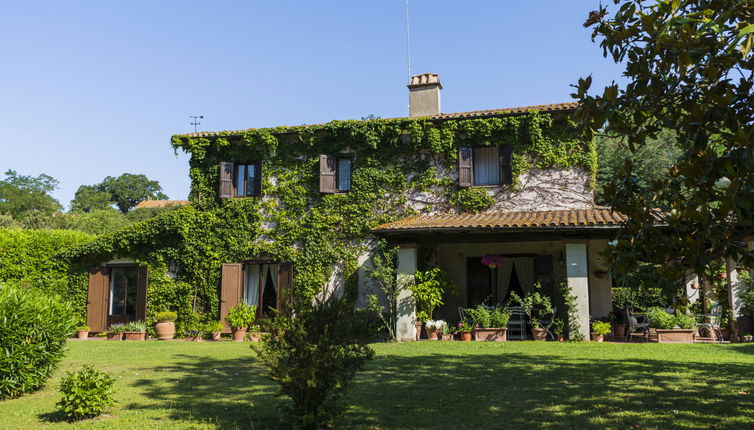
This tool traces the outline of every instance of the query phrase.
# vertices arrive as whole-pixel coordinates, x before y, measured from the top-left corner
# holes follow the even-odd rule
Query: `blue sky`
[[[320,123],[336,119],[356,119],[371,114],[387,118],[407,115],[407,75],[404,0],[236,1],[4,1],[0,3],[0,168],[28,175],[49,174],[61,182],[53,196],[67,206],[79,185],[99,183],[106,176],[139,172],[159,181],[171,199],[185,199],[189,189],[187,155],[175,155],[170,146],[170,135],[193,131],[188,115],[203,115],[201,130],[220,130]],[[581,26],[589,11],[597,8],[598,0],[486,1],[410,0],[412,73],[435,72],[441,75],[443,112],[451,112],[570,101],[571,84],[592,73],[595,89],[619,78],[621,69],[602,57],[600,48],[590,40],[591,31]]]

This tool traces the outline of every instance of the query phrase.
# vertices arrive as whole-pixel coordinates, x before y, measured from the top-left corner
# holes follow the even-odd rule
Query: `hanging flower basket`
[[[503,259],[502,255],[498,254],[488,254],[483,256],[481,260],[482,264],[489,267],[493,269],[502,265]]]

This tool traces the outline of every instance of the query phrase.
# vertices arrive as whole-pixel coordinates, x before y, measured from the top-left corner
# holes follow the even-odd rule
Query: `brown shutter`
[[[335,193],[337,190],[336,178],[337,162],[336,156],[320,155],[320,183],[319,187],[321,193]]]
[[[288,314],[292,303],[292,294],[293,272],[292,263],[280,263],[278,266],[278,276],[277,283],[278,287],[277,296],[277,308],[280,313],[284,314]]]
[[[459,148],[458,154],[459,172],[459,186],[464,187],[469,187],[473,185],[473,152],[472,148]]]
[[[136,319],[140,321],[146,321],[146,316],[147,290],[148,284],[148,269],[145,265],[138,268],[137,283],[137,296]]]
[[[499,146],[500,167],[501,171],[500,176],[501,180],[501,184],[513,184],[512,163],[512,144],[504,144]]]
[[[230,162],[220,162],[219,187],[219,198],[231,198],[233,195],[233,178],[234,164]]]
[[[86,325],[94,332],[104,332],[107,328],[107,314],[109,302],[109,285],[108,270],[105,268],[98,268],[89,270],[89,281],[87,303],[87,308]]]
[[[254,190],[254,196],[262,196],[262,164],[263,163],[259,162],[255,164]]]
[[[226,332],[230,332],[230,328],[225,320],[231,308],[235,307],[242,300],[243,288],[243,264],[222,264],[221,279],[220,304],[220,317]]]

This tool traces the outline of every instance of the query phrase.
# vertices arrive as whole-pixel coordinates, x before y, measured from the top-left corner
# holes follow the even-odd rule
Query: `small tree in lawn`
[[[270,335],[264,337],[259,346],[252,346],[267,369],[267,376],[280,385],[281,391],[293,401],[287,416],[295,428],[318,429],[332,426],[343,411],[341,400],[357,371],[362,370],[366,361],[373,357],[374,352],[367,344],[373,340],[377,329],[372,316],[367,311],[355,309],[354,302],[348,295],[340,297],[332,296],[311,305],[300,306],[294,313],[296,317],[278,316],[273,322]]]
[[[401,292],[405,290],[411,281],[410,277],[404,276],[398,276],[396,267],[397,253],[397,248],[388,246],[385,241],[381,241],[378,245],[377,250],[373,257],[373,268],[366,270],[367,275],[375,282],[379,291],[383,294],[387,307],[383,306],[378,296],[373,294],[368,297],[368,309],[378,315],[387,330],[392,341],[397,341],[396,327],[397,323],[398,300]]]
[[[417,271],[414,275],[414,283],[408,286],[412,293],[416,301],[416,320],[425,322],[433,319],[434,312],[439,306],[444,305],[443,296],[454,291],[454,286],[448,281],[444,272],[439,268],[435,267],[424,271]]]

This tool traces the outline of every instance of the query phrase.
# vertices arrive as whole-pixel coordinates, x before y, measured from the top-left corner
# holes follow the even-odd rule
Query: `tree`
[[[597,176],[597,186],[595,198],[598,204],[608,205],[612,203],[605,197],[605,187],[614,182],[619,177],[619,173],[626,160],[630,159],[634,167],[634,174],[637,179],[637,185],[641,191],[642,197],[650,200],[654,193],[651,185],[656,181],[663,181],[667,178],[674,163],[681,155],[681,151],[677,146],[675,134],[669,130],[662,130],[659,134],[657,139],[652,139],[634,153],[626,146],[624,141],[606,136],[598,136],[597,141],[598,167]]]
[[[95,186],[97,190],[108,193],[111,201],[115,204],[122,213],[126,213],[140,202],[149,199],[164,200],[168,198],[162,191],[158,181],[148,179],[145,175],[125,173],[116,178],[109,176],[104,179],[103,182]]]
[[[78,188],[75,194],[74,198],[71,202],[71,211],[89,212],[95,210],[99,210],[109,208],[111,204],[111,194],[105,191],[100,190],[97,185],[83,185]]]
[[[0,214],[8,215],[25,226],[29,224],[32,226],[44,223],[44,219],[63,209],[58,201],[48,194],[58,187],[58,181],[50,176],[43,174],[35,177],[20,175],[15,170],[9,170],[5,172],[5,179],[0,181]]]
[[[647,273],[680,284],[689,268],[700,274],[713,262],[730,257],[751,268],[754,261],[754,253],[748,250],[746,242],[754,232],[754,97],[752,93],[754,61],[751,50],[754,39],[754,6],[751,1],[683,0],[652,2],[637,0],[614,0],[615,9],[610,16],[606,7],[592,12],[584,26],[593,27],[592,40],[599,39],[604,55],[625,66],[626,85],[610,84],[597,95],[590,95],[591,77],[579,80],[574,96],[581,102],[574,115],[587,139],[600,132],[624,141],[631,152],[636,155],[665,129],[672,129],[679,135],[675,145],[682,155],[674,162],[668,177],[652,181],[650,198],[638,184],[637,160],[627,159],[613,182],[604,191],[614,208],[630,217],[608,259],[618,276],[630,272],[643,262],[649,263]],[[656,210],[665,205],[669,210]]]

